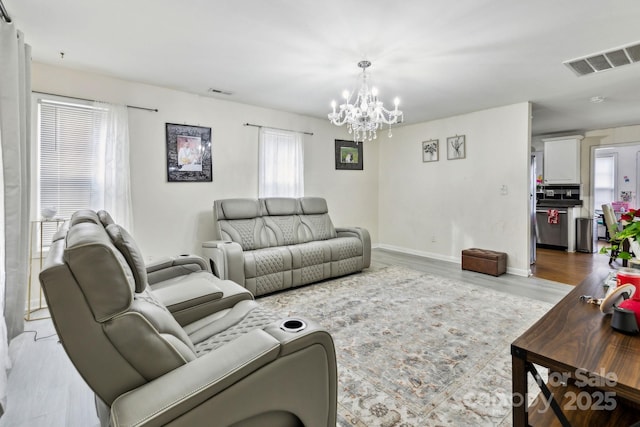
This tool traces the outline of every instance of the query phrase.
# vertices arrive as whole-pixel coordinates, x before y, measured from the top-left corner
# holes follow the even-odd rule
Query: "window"
[[[594,174],[594,205],[596,210],[600,210],[602,205],[610,203],[616,200],[616,169],[617,159],[615,153],[611,153],[609,154],[596,156]]]
[[[303,141],[300,133],[284,131],[266,128],[261,128],[259,146],[259,197],[300,197],[304,195]]]
[[[84,104],[58,97],[52,98],[37,99],[37,141],[38,145],[37,214],[41,214],[44,208],[55,208],[57,217],[68,218],[79,209],[108,210],[117,222],[131,231],[130,213],[131,209],[129,178],[129,163],[127,111],[125,106],[98,103]],[[42,236],[43,246],[47,248],[56,229],[56,223],[44,223]]]

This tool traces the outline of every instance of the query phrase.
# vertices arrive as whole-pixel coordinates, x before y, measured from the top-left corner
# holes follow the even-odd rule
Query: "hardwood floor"
[[[594,270],[603,267],[608,267],[609,256],[597,252],[592,254],[579,252],[570,253],[560,250],[541,248],[537,248],[537,259],[535,264],[531,266],[533,276],[544,279],[572,285],[577,285]],[[621,267],[621,262],[618,260],[611,264],[611,268],[616,268]],[[605,241],[599,242],[599,247],[605,246]]]
[[[4,414],[0,418],[0,427],[95,427],[99,425],[93,402],[93,394],[72,365],[58,340],[50,319],[25,322],[26,332],[12,340],[10,347],[11,369],[9,374],[7,406]],[[461,270],[460,264],[435,260],[375,248],[372,252],[372,269],[393,265],[401,265],[418,270],[461,280],[476,285],[523,297],[533,298],[555,304],[571,290],[569,286],[540,277],[523,277],[507,274],[497,277]],[[550,259],[557,264],[566,264],[569,259],[561,254],[550,254]],[[544,262],[536,267],[544,271],[543,264],[552,264]]]

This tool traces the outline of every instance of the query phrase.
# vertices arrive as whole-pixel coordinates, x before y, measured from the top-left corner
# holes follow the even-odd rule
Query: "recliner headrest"
[[[123,228],[116,224],[110,224],[105,228],[115,246],[123,255],[132,271],[135,281],[135,292],[140,293],[147,287],[148,281],[146,267],[143,256],[132,236]]]
[[[295,198],[273,197],[271,198],[266,198],[260,199],[262,203],[263,207],[263,215],[279,216],[283,216],[299,214],[300,212],[298,200]]]
[[[97,212],[97,216],[98,216],[100,221],[104,227],[108,227],[107,226],[115,223],[115,222],[109,213],[105,210],[100,210]]]
[[[303,197],[299,199],[301,208],[304,214],[321,214],[328,213],[328,207],[325,199],[318,197]]]
[[[64,259],[80,287],[97,322],[104,322],[127,310],[132,303],[135,284],[134,276],[127,262],[122,254],[115,246],[103,226],[90,222],[84,222],[72,226],[67,233],[66,246],[64,253]]]
[[[234,219],[250,219],[260,217],[260,205],[257,199],[227,199],[214,201],[214,210],[215,208],[219,219],[225,219],[229,220]]]
[[[102,224],[96,212],[92,210],[86,209],[82,209],[84,210],[79,210],[73,213],[70,219],[70,226],[73,226],[77,224],[85,222],[89,222],[97,224]]]

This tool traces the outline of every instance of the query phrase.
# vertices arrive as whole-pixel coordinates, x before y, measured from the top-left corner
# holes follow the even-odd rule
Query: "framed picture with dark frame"
[[[178,124],[166,123],[167,170],[169,182],[212,182],[211,128],[206,127]]]
[[[422,158],[423,162],[431,162],[439,160],[439,139],[431,139],[433,140],[423,141],[422,144]]]
[[[363,154],[362,143],[357,143],[353,141],[343,140],[335,140],[335,170],[363,170]]]

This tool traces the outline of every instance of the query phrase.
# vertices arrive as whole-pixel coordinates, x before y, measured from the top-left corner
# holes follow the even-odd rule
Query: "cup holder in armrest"
[[[280,329],[286,332],[293,332],[291,333],[299,332],[306,329],[307,325],[303,320],[295,318],[291,318],[283,321],[280,325]]]

